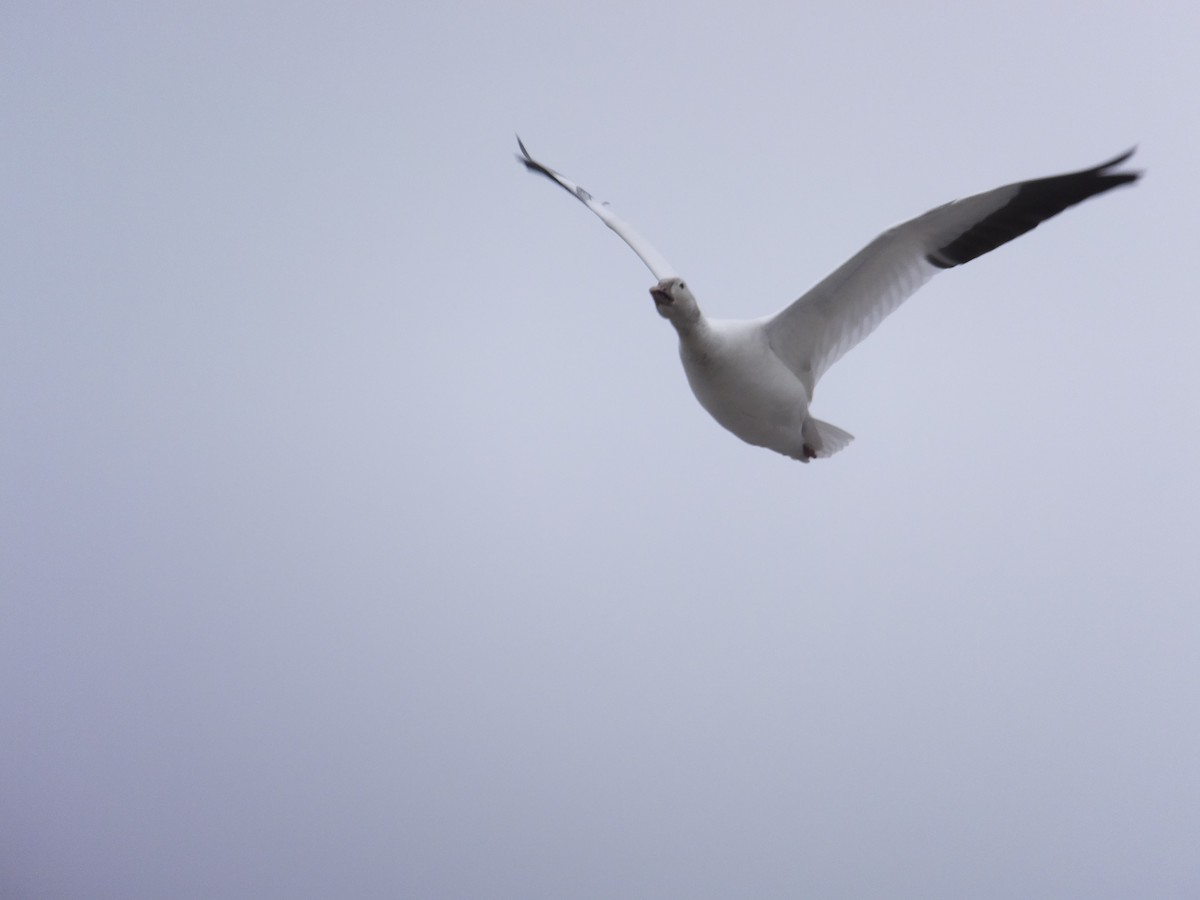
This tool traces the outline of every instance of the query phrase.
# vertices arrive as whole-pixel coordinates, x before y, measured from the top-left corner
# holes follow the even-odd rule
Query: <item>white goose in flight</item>
[[[805,462],[834,455],[852,440],[851,434],[808,414],[816,383],[834,362],[871,332],[890,313],[939,271],[968,262],[1027,232],[1067,208],[1110,189],[1135,182],[1142,173],[1110,171],[1131,157],[1133,149],[1092,169],[1015,183],[943,205],[887,230],[805,294],[774,316],[748,321],[721,321],[706,318],[683,279],[645,239],[586,190],[531,157],[519,137],[520,161],[530,171],[544,175],[574,195],[632,248],[659,281],[650,291],[658,312],[676,328],[684,371],[696,398],[718,423],[743,440]]]

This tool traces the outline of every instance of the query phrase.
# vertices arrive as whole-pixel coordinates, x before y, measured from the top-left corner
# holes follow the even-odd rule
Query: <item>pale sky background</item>
[[[1188,898],[1200,896],[1200,414],[1197,399],[1200,17],[1193,3],[751,4],[8,3],[0,10],[0,223],[0,897],[25,898]],[[683,272],[710,316],[760,316],[788,303],[885,227],[957,196],[1096,164],[1137,143],[1144,182],[1085,203],[995,253],[937,278],[829,373],[813,411],[858,437],[840,456],[806,466],[737,441],[693,401],[640,261],[577,202],[513,162],[517,130],[537,156],[611,202]]]

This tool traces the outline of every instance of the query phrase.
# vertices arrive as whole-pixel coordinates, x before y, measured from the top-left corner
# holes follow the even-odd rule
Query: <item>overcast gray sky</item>
[[[1200,509],[1196,275],[1199,22],[1192,3],[911,4],[6,3],[0,15],[0,229],[0,893],[6,898],[1194,897],[1200,895]],[[1145,181],[1086,203],[992,254],[936,278],[821,382],[813,412],[858,437],[838,457],[806,466],[737,441],[693,400],[640,261],[580,205],[513,162],[517,130],[537,156],[611,202],[682,271],[710,316],[762,316],[790,301],[888,225],[963,194],[1099,163],[1136,143]]]

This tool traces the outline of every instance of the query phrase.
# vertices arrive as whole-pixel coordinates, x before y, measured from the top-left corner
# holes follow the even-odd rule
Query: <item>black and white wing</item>
[[[823,373],[848,350],[864,338],[908,297],[941,270],[964,264],[1027,232],[1071,206],[1116,187],[1136,181],[1142,173],[1109,171],[1131,157],[1132,150],[1094,168],[1067,174],[1015,183],[940,206],[918,217],[889,229],[765,325],[773,350],[805,384],[810,392]]]
[[[651,245],[628,224],[614,213],[608,204],[597,200],[588,192],[560,174],[532,158],[518,136],[521,155],[516,158],[530,171],[544,175],[572,194],[593,212],[633,250],[659,281],[674,277],[678,274],[656,249]]]

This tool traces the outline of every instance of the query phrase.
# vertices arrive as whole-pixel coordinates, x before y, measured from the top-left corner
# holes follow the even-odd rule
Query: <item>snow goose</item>
[[[1133,149],[1096,167],[1071,173],[1015,183],[945,204],[885,231],[808,292],[773,316],[750,321],[724,321],[705,318],[685,281],[644,238],[586,190],[533,158],[518,137],[519,160],[529,171],[546,176],[576,197],[632,248],[659,281],[650,291],[656,310],[676,328],[685,375],[697,399],[718,423],[749,444],[765,447],[803,462],[832,455],[852,441],[850,433],[808,414],[816,384],[829,367],[879,325],[882,320],[939,271],[964,264],[1016,238],[1069,207],[1116,187],[1135,182],[1142,173],[1111,171],[1131,157]]]

